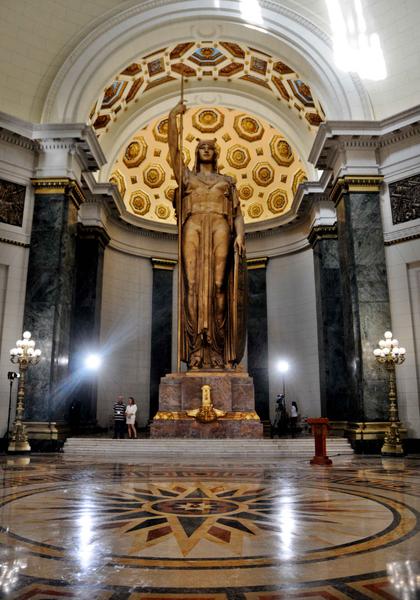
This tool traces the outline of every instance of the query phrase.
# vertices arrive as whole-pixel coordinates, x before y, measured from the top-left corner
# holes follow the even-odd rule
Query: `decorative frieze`
[[[392,217],[392,221],[394,225],[420,218],[420,175],[417,175],[389,184],[389,189]]]
[[[0,179],[0,222],[20,227],[22,226],[25,200],[26,186]]]

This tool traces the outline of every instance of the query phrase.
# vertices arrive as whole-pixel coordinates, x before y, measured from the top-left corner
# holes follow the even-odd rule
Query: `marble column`
[[[342,295],[337,233],[337,225],[319,225],[313,227],[308,238],[313,249],[317,312],[318,349],[319,355],[321,414],[331,420],[346,421],[349,417],[349,403],[346,365],[343,345],[344,333]]]
[[[261,420],[269,420],[269,388],[268,365],[268,342],[267,319],[267,299],[266,274],[267,258],[248,259],[248,279],[249,283],[248,310],[248,335],[247,342],[248,372],[253,379],[255,391],[255,408]]]
[[[383,421],[388,419],[387,404],[388,392],[386,374],[383,369],[378,369],[373,353],[378,341],[386,330],[391,329],[391,321],[382,224],[380,208],[379,191],[382,179],[378,176],[346,176],[337,180],[332,191],[332,198],[336,203],[337,220],[338,246],[342,286],[344,333],[344,350],[346,359],[350,405],[349,406],[349,420],[362,421]]]
[[[70,356],[69,370],[73,378],[74,390],[69,399],[69,403],[73,405],[74,417],[80,416],[80,423],[88,426],[96,422],[97,373],[93,371],[89,372],[84,367],[84,360],[87,354],[94,352],[102,352],[99,347],[100,335],[100,325],[104,252],[110,238],[105,229],[99,226],[85,226],[78,222],[77,227],[75,273],[74,302],[71,329]]]
[[[75,182],[67,178],[33,179],[35,195],[33,221],[29,257],[24,319],[24,328],[30,331],[42,353],[42,359],[39,364],[31,369],[28,375],[26,405],[26,419],[33,421],[62,420],[66,414],[69,392],[67,383],[74,282],[74,270],[76,250],[76,227],[78,207],[83,198],[81,191]]]
[[[149,415],[151,420],[159,409],[159,386],[161,378],[171,372],[172,356],[172,310],[173,288],[173,274],[176,261],[156,258],[152,258],[153,272],[152,315],[151,352],[150,381],[150,410]]]

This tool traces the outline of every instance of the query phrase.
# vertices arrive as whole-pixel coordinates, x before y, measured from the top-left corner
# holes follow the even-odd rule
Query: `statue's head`
[[[196,173],[200,171],[200,167],[202,163],[212,163],[212,171],[217,172],[217,164],[218,156],[216,144],[216,139],[212,139],[208,140],[199,139],[196,149],[195,163],[194,170]]]

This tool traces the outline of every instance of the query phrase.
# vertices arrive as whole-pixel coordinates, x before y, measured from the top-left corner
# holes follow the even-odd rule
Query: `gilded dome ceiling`
[[[215,138],[218,151],[218,168],[221,173],[231,176],[235,180],[246,223],[269,220],[284,214],[289,210],[298,185],[307,179],[304,166],[287,139],[275,128],[262,118],[233,109],[204,106],[189,108],[184,116],[184,133],[183,148],[184,160],[189,168],[193,168],[197,138]],[[129,212],[151,221],[175,224],[175,216],[172,204],[176,182],[171,168],[167,138],[167,115],[163,115],[135,133],[122,149],[112,169],[110,181],[116,184]]]
[[[119,113],[138,101],[147,92],[157,87],[180,79],[182,72],[188,79],[192,78],[205,83],[215,81],[229,82],[238,80],[244,85],[252,86],[257,93],[263,90],[285,105],[300,119],[304,120],[310,130],[315,132],[324,118],[322,107],[307,83],[301,79],[300,75],[280,58],[247,46],[227,41],[206,41],[200,42],[186,41],[162,48],[146,56],[140,56],[113,77],[102,91],[90,112],[90,120],[99,137],[106,133],[118,118]]]

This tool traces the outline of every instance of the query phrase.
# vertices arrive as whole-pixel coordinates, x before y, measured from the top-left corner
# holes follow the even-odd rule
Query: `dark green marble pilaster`
[[[255,405],[257,413],[262,420],[269,420],[269,389],[268,366],[268,347],[266,269],[267,259],[253,260],[248,261],[248,279],[249,285],[248,308],[248,343],[247,347],[248,357],[248,372],[253,379],[255,392]]]
[[[159,386],[161,378],[171,372],[172,358],[172,310],[173,288],[173,270],[176,262],[157,259],[152,259],[153,271],[152,316],[151,355],[150,378],[150,418],[153,418],[159,408]]]
[[[387,420],[387,382],[385,370],[379,368],[372,352],[385,331],[391,328],[391,321],[382,225],[379,200],[379,182],[375,187],[374,182],[346,179],[338,183],[337,220],[338,244],[341,274],[343,303],[344,341],[350,402],[349,411],[349,420],[364,421]]]
[[[312,229],[309,240],[313,248],[317,311],[318,348],[319,356],[321,410],[322,416],[334,420],[347,420],[349,416],[349,405],[347,374],[343,343],[344,335],[343,312],[340,269],[336,226],[319,226]]]
[[[24,328],[30,331],[38,346],[42,351],[42,359],[37,366],[30,367],[27,379],[26,418],[33,421],[60,420],[66,412],[69,393],[67,383],[73,298],[76,239],[77,203],[80,197],[75,198],[77,189],[72,182],[42,182],[38,180],[36,184],[33,220],[30,245],[24,319]]]
[[[80,423],[86,425],[96,423],[97,377],[97,373],[93,371],[87,371],[84,367],[84,360],[87,354],[93,352],[102,352],[99,346],[100,336],[100,322],[102,298],[103,265],[105,248],[110,239],[105,230],[101,227],[87,226],[77,223],[75,274],[74,303],[71,330],[70,359],[70,372],[74,380],[74,390],[69,399],[69,403],[77,403],[73,408],[80,417]]]

